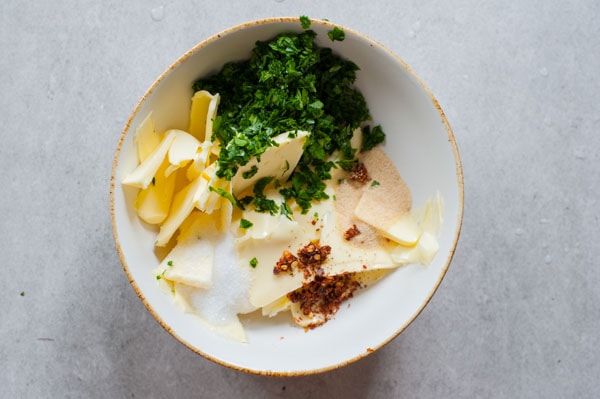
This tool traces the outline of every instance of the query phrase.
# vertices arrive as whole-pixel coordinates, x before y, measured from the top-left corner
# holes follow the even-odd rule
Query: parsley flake
[[[244,210],[245,209],[242,203],[231,193],[227,191],[222,188],[214,188],[213,186],[209,186],[209,191],[217,193],[217,194],[231,202],[233,205],[238,207],[242,210]]]
[[[258,171],[258,169],[257,165],[253,165],[249,170],[242,173],[242,177],[245,179],[249,179],[255,175]]]
[[[293,212],[290,206],[284,201],[281,205],[280,208],[280,213],[286,217],[287,219],[292,220],[291,216],[289,216],[293,214]]]
[[[258,180],[255,184],[253,190],[254,192],[253,203],[257,212],[264,213],[268,212],[272,215],[275,215],[279,210],[279,208],[275,201],[266,197],[264,193],[265,188],[274,180],[274,176],[267,176]]]
[[[302,29],[309,29],[311,24],[310,19],[306,16],[304,15],[299,17]]]
[[[167,266],[172,267],[173,266],[173,262],[174,261],[170,260],[167,262]]]
[[[256,268],[256,267],[258,264],[258,259],[255,257],[250,260],[249,264],[252,268]]]
[[[362,147],[361,152],[364,152],[370,150],[384,141],[385,137],[385,134],[382,129],[379,125],[375,126],[372,130],[368,125],[362,129],[363,137],[363,143]]]
[[[331,30],[328,32],[328,36],[331,41],[343,41],[345,38],[345,34],[343,30],[336,26]]]
[[[373,187],[379,186],[380,184],[377,180],[373,180],[370,186]]]
[[[247,229],[253,226],[253,223],[250,221],[242,218],[240,221],[239,227],[243,229]]]

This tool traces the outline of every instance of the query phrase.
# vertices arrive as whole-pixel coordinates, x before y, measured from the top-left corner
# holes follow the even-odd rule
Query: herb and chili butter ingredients
[[[156,239],[157,253],[164,260],[153,272],[157,285],[187,312],[196,314],[211,329],[238,341],[245,341],[245,332],[237,316],[261,308],[263,313],[270,316],[287,309],[299,325],[311,329],[331,319],[342,303],[367,281],[375,281],[391,269],[412,262],[428,263],[438,250],[437,235],[441,221],[441,199],[434,199],[420,212],[411,211],[410,193],[389,158],[377,146],[385,137],[381,128],[363,125],[370,117],[363,96],[352,87],[358,66],[333,54],[332,50],[315,46],[315,33],[309,30],[298,34],[284,33],[267,42],[258,42],[249,60],[228,64],[218,74],[195,83],[188,131],[172,130],[157,133],[150,113],[135,134],[140,164],[122,182],[139,189],[136,206],[140,219],[160,227]],[[345,39],[341,29],[333,29],[328,36],[333,41]],[[418,239],[407,238],[407,226],[418,229]],[[305,18],[301,23],[306,30],[311,22]]]
[[[324,180],[331,178],[330,170],[337,165],[327,157],[339,150],[343,156],[338,165],[347,168],[355,158],[358,148],[352,147],[351,142],[354,130],[371,118],[364,98],[360,92],[353,87],[356,77],[357,65],[334,54],[331,49],[318,46],[315,42],[316,33],[310,29],[300,33],[281,33],[271,41],[258,41],[249,60],[226,64],[218,74],[197,80],[193,86],[194,91],[203,90],[220,95],[219,111],[213,125],[214,138],[223,143],[219,154],[217,176],[229,180],[233,178],[240,167],[247,164],[253,157],[258,157],[274,144],[274,137],[287,132],[305,131],[309,133],[303,154],[291,177],[291,186],[282,189],[282,194],[288,199],[295,199],[304,212],[309,209],[312,201],[327,199]],[[373,146],[385,140],[379,129],[365,129],[364,141]],[[333,40],[343,40],[343,31],[338,28],[332,31]]]

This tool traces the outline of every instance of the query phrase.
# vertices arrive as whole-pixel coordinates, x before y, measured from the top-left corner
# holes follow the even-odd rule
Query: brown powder
[[[338,230],[344,232],[351,226],[355,225],[361,234],[348,242],[352,245],[367,248],[381,245],[386,241],[371,224],[380,226],[389,224],[402,217],[411,209],[412,199],[408,187],[401,177],[392,161],[381,148],[377,147],[359,155],[359,162],[363,164],[372,182],[371,184],[360,185],[343,182],[337,186],[335,202],[338,222]],[[362,221],[355,216],[355,212],[361,216]]]

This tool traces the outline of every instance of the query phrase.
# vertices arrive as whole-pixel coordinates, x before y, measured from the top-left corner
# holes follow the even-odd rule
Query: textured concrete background
[[[600,3],[594,0],[562,1],[328,1],[258,0],[205,2],[188,0],[27,2],[8,0],[0,2],[0,113],[1,117],[0,174],[0,251],[3,261],[0,283],[0,397],[15,398],[69,397],[156,398],[200,397],[299,398],[409,398],[476,397],[489,398],[600,398],[600,232],[598,197],[600,193]],[[164,331],[140,303],[124,275],[114,248],[109,215],[109,183],[113,154],[128,114],[153,80],[173,61],[196,43],[229,26],[261,17],[305,15],[350,26],[380,41],[404,59],[436,94],[452,125],[462,157],[465,181],[465,214],[462,234],[453,264],[435,297],[417,320],[392,343],[362,361],[328,374],[293,379],[267,378],[230,371],[192,353]]]

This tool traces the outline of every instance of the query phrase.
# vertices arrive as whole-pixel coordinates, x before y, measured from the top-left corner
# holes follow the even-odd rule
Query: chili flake
[[[352,297],[354,292],[361,287],[360,283],[354,278],[354,273],[346,273],[333,276],[321,276],[317,275],[313,281],[306,283],[300,288],[288,294],[290,301],[299,305],[303,315],[316,320],[307,325],[307,328],[313,329],[323,324],[332,318],[337,312],[344,301]]]
[[[346,230],[344,234],[344,238],[348,241],[349,241],[361,233],[359,229],[357,228],[356,224],[353,224],[353,226]]]
[[[273,270],[273,274],[277,275],[278,274],[284,272],[291,274],[293,274],[293,269],[298,267],[299,262],[297,257],[290,252],[286,250],[280,258],[276,264]]]

